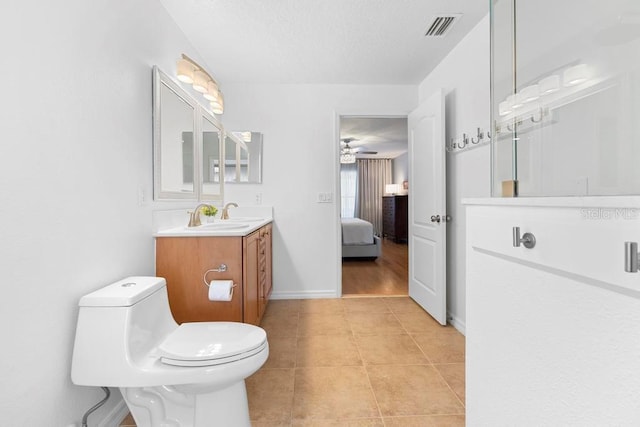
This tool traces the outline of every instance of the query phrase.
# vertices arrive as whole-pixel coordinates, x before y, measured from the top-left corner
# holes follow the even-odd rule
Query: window
[[[341,218],[353,218],[355,215],[355,208],[357,188],[357,167],[355,163],[353,164],[341,164],[340,178],[341,180]]]

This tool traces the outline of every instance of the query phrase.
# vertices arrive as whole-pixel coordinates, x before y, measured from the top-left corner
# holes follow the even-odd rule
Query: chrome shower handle
[[[513,247],[520,247],[522,243],[522,245],[526,248],[530,249],[534,247],[536,243],[535,236],[531,233],[525,233],[520,238],[520,227],[513,227],[512,231],[513,239]]]

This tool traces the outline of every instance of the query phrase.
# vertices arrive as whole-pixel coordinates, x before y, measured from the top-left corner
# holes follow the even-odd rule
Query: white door
[[[409,296],[419,304],[435,319],[442,324],[446,323],[446,194],[444,97],[440,89],[408,116],[409,140],[409,168],[410,172],[409,185]]]

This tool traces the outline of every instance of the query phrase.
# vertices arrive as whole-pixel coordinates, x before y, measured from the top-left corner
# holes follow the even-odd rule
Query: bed
[[[358,218],[342,218],[342,258],[377,258],[381,253],[381,239],[373,233],[373,226],[371,223]]]

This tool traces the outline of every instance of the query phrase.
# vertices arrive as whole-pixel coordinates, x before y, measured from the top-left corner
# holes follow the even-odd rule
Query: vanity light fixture
[[[549,76],[542,79],[538,82],[539,93],[543,95],[550,94],[556,92],[560,89],[560,76],[555,74]]]
[[[206,99],[212,102],[219,98],[219,89],[217,85],[217,83],[212,80],[209,80],[207,86],[207,90],[203,95]]]
[[[564,85],[567,87],[574,86],[584,82],[588,79],[588,68],[587,64],[580,64],[566,69],[563,74]]]
[[[205,98],[210,101],[214,114],[223,114],[224,108],[224,103],[223,96],[215,79],[200,65],[183,53],[181,57],[177,62],[177,79],[182,82],[193,85],[193,89],[198,92],[202,93]]]
[[[223,114],[224,108],[224,97],[222,92],[218,90],[218,96],[215,100],[210,102],[211,107],[213,112],[216,114]]]
[[[507,101],[511,106],[514,110],[515,109],[522,107],[523,105],[520,94],[516,93],[517,94],[510,95],[507,97]]]
[[[539,97],[539,88],[537,84],[536,84],[525,87],[521,90],[520,95],[522,102],[527,103],[537,100]]]
[[[195,67],[191,62],[183,58],[182,58],[177,61],[177,77],[179,81],[189,84],[192,84],[193,82]]]
[[[245,131],[247,132],[241,132],[241,137],[244,142],[251,142],[252,138],[251,132],[249,131]]]
[[[512,109],[510,105],[507,101],[503,101],[501,102],[500,102],[498,107],[499,111],[499,115],[502,116],[510,114],[512,111]]]

